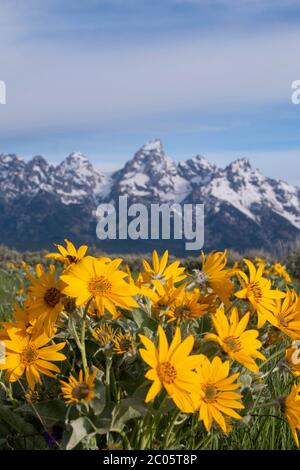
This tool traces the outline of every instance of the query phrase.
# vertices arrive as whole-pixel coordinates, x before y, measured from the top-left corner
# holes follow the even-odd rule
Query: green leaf
[[[81,417],[77,419],[70,422],[70,424],[72,431],[70,438],[66,446],[66,450],[70,450],[74,448],[82,441],[89,436],[92,436],[96,434],[95,428],[91,421],[86,417]]]
[[[16,448],[23,449],[29,449],[33,447],[33,445],[35,449],[46,449],[46,442],[40,434],[40,430],[36,429],[32,424],[26,422],[24,418],[18,415],[16,411],[12,411],[8,406],[0,405],[0,419],[4,428],[4,424],[8,429],[7,435],[10,434],[15,436],[15,442]]]
[[[149,329],[152,332],[156,332],[157,328],[157,321],[152,318],[144,311],[140,309],[136,309],[132,311],[131,316],[134,321],[140,329],[145,328]]]
[[[0,419],[4,421],[5,423],[9,425],[10,428],[19,433],[23,435],[34,434],[32,433],[36,432],[35,428],[29,423],[28,423],[21,417],[15,412],[12,411],[8,406],[0,405]]]
[[[135,397],[132,397],[121,400],[120,402],[113,411],[113,416],[112,427],[113,429],[122,430],[125,424],[130,420],[145,416],[147,413],[147,409],[146,405]]]
[[[49,401],[40,402],[34,404],[35,408],[45,424],[51,426],[60,421],[64,421],[65,416],[66,412],[66,407],[65,403],[61,400],[51,400]],[[29,404],[25,404],[16,410],[28,414],[35,415],[35,412]]]

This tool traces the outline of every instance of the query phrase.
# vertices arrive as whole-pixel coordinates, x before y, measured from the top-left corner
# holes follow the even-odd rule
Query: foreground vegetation
[[[287,267],[270,257],[266,260],[249,253],[245,259],[236,254],[223,252],[204,254],[198,259],[177,261],[170,259],[167,252],[160,258],[156,252],[141,263],[139,257],[130,257],[124,261],[87,251],[85,246],[76,249],[69,241],[51,254],[23,254],[23,264],[19,254],[2,247],[0,251],[2,262],[0,273],[0,306],[2,353],[0,360],[0,449],[286,449],[295,449],[298,445],[297,431],[300,427],[300,386],[297,381],[300,371],[300,303],[297,292],[297,265],[296,251],[286,257]]]

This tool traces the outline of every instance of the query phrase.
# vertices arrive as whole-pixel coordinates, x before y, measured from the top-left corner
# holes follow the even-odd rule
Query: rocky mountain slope
[[[240,251],[250,248],[274,249],[277,243],[291,241],[300,235],[300,189],[284,182],[265,177],[245,159],[236,160],[223,169],[211,164],[202,156],[198,155],[183,162],[177,163],[165,155],[162,144],[158,139],[144,145],[123,168],[109,175],[93,167],[87,157],[78,152],[73,153],[57,166],[50,165],[42,156],[36,156],[27,163],[14,154],[0,154],[0,205],[1,229],[0,242],[21,249],[34,249],[43,248],[66,237],[70,237],[76,242],[85,242],[97,244],[110,251],[149,251],[155,246],[162,248],[168,247],[182,255],[183,247],[179,241],[119,242],[100,242],[96,237],[96,224],[95,211],[99,203],[117,201],[120,195],[127,195],[130,202],[157,203],[171,202],[205,204],[205,248],[233,248]]]

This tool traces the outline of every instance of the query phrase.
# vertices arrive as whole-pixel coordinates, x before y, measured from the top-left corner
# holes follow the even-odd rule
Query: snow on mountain
[[[196,156],[178,164],[178,170],[180,175],[191,183],[198,184],[204,184],[210,181],[212,177],[215,173],[217,169],[215,165],[210,164],[206,158],[200,155],[196,155]]]
[[[56,192],[61,196],[62,200],[65,204],[71,203],[75,203],[79,200],[88,196],[94,197],[100,193],[102,188],[106,183],[104,174],[94,168],[86,156],[79,152],[73,152],[59,165],[55,168],[56,186]]]
[[[259,224],[261,224],[260,209],[265,207],[276,213],[287,220],[296,227],[300,228],[300,190],[282,181],[278,181],[265,177],[256,169],[252,168],[249,161],[244,159],[239,159],[230,164],[224,169],[219,169],[212,177],[209,184],[203,186],[201,193],[204,200],[211,197],[231,205]]]
[[[15,197],[21,191],[25,189],[24,172],[25,166],[25,162],[13,154],[0,154],[0,191],[2,196],[6,199],[10,199]]]
[[[88,223],[93,224],[92,218],[98,203],[116,200],[121,195],[127,195],[131,201],[149,203],[177,202],[188,203],[204,203],[210,242],[220,246],[229,246],[233,231],[238,229],[237,235],[245,241],[241,249],[252,245],[251,231],[257,230],[256,238],[261,245],[273,243],[277,235],[286,239],[299,235],[300,225],[300,189],[284,182],[265,177],[245,159],[236,160],[225,168],[218,168],[199,154],[178,164],[165,154],[161,141],[157,139],[147,143],[118,171],[111,174],[104,173],[93,166],[86,156],[79,152],[73,152],[57,166],[51,165],[41,156],[36,156],[27,162],[12,154],[0,154],[0,172],[1,212],[7,214],[7,223],[11,223],[11,231],[7,236],[8,241],[15,229],[10,216],[17,206],[18,221],[26,231],[33,213],[37,206],[42,213],[45,206],[45,218],[50,210],[54,221],[58,215],[62,218],[62,225],[66,217],[62,214],[68,213],[74,224],[77,219],[77,207],[81,206],[85,207],[84,216]],[[227,226],[228,234],[226,240],[222,234]],[[223,232],[215,229],[221,224]],[[24,213],[24,200],[28,213]]]
[[[77,203],[86,198],[96,198],[103,190],[107,192],[107,187],[109,180],[105,175],[93,167],[88,158],[79,152],[73,152],[61,163],[55,167],[51,165],[41,156],[36,156],[26,163],[21,159],[14,155],[0,155],[0,189],[2,196],[6,199],[12,199],[22,194],[33,195],[41,191],[57,195],[63,204]]]
[[[179,202],[186,197],[190,189],[189,182],[180,175],[176,163],[165,155],[161,141],[157,139],[147,143],[134,155],[132,160],[128,161],[123,169],[116,173],[114,177],[116,183],[112,186],[111,193],[112,199],[116,195],[126,195],[133,200],[137,200],[142,198],[151,202],[155,202],[160,201],[164,202],[169,201],[175,201]]]

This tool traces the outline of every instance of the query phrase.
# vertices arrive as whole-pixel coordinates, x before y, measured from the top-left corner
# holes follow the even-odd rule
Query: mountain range
[[[262,248],[273,251],[279,242],[291,242],[300,235],[300,189],[283,181],[265,177],[245,159],[237,159],[225,168],[219,168],[199,154],[179,164],[166,156],[161,141],[157,139],[145,144],[122,169],[109,174],[94,167],[85,155],[79,152],[72,153],[63,162],[56,166],[50,164],[41,156],[36,156],[27,162],[13,154],[0,154],[0,212],[1,228],[0,243],[22,250],[49,248],[53,242],[60,242],[66,237],[77,243],[93,244],[109,252],[136,252],[149,251],[156,247],[160,249],[167,248],[177,254],[185,254],[182,242],[165,240],[157,241],[99,241],[96,236],[96,208],[99,203],[116,201],[120,195],[127,195],[130,202],[142,202],[146,204],[168,202],[205,204],[205,249],[222,249],[226,247],[241,251],[253,248]]]

